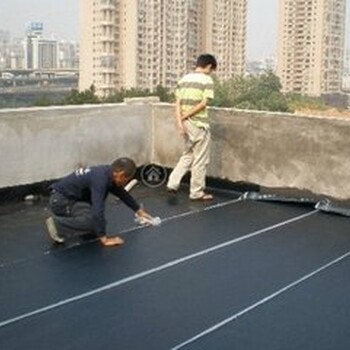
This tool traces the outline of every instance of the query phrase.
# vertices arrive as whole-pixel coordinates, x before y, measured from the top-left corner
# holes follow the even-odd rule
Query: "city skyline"
[[[44,22],[44,29],[47,36],[53,36],[60,40],[79,41],[79,0],[61,0],[58,2],[55,0],[28,0],[24,2],[21,0],[2,0],[2,4],[0,10],[0,17],[1,29],[10,31],[13,37],[23,37],[25,32],[25,23],[32,21]],[[248,0],[247,44],[247,60],[259,60],[271,55],[277,56],[278,0]],[[350,51],[350,0],[347,0],[346,31],[346,49]]]
[[[185,72],[192,69],[196,56],[202,52],[213,52],[221,63],[216,72],[218,77],[225,80],[236,75],[245,75],[245,61],[247,0],[218,0],[215,4],[210,0],[198,0],[189,2],[178,0],[160,3],[146,0],[139,1],[121,0],[117,2],[113,0],[81,0],[81,27],[83,35],[80,44],[80,76],[79,88],[83,90],[94,84],[99,95],[106,96],[118,88],[125,87],[129,88],[134,87],[154,89],[159,85],[172,89]]]
[[[46,36],[55,36],[58,40],[79,41],[79,0],[61,0],[58,2],[55,0],[22,0],[2,0],[2,4],[0,10],[0,29],[7,30],[11,32],[12,37],[24,37],[26,22],[35,21],[43,22]],[[247,45],[247,61],[259,60],[271,55],[277,56],[278,0],[248,0]],[[347,9],[346,20],[346,50],[350,50],[350,0],[346,0]]]

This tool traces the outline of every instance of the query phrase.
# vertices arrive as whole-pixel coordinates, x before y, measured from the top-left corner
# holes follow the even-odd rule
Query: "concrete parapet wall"
[[[140,165],[145,163],[150,158],[151,140],[151,125],[150,121],[151,107],[147,106],[106,105],[96,106],[87,105],[78,107],[61,107],[0,110],[0,156],[1,161],[0,188],[27,184],[55,179],[64,175],[82,165],[91,165],[108,163],[120,156],[130,156]]]
[[[350,120],[337,118],[297,116],[290,114],[244,111],[229,109],[210,108],[210,114],[212,121],[212,137],[211,160],[208,174],[214,177],[236,181],[245,181],[268,187],[284,187],[310,190],[315,193],[340,198],[350,198]],[[176,130],[176,126],[174,118],[174,106],[157,106],[153,111],[154,148],[152,152],[153,157],[152,161],[166,166],[174,167],[182,151],[182,141]]]
[[[0,188],[34,183],[58,178],[82,165],[90,165],[108,163],[120,156],[130,156],[140,165],[151,162],[170,167],[174,167],[183,149],[183,141],[177,130],[174,115],[175,110],[174,105],[157,103],[144,105],[141,100],[140,104],[89,105],[76,107],[58,107],[30,109],[0,110],[0,149],[1,161]],[[341,199],[350,198],[350,119],[298,116],[290,114],[245,111],[211,108],[212,136],[211,161],[208,172],[210,176],[228,180],[249,182],[269,187],[283,187],[305,189],[321,194]]]

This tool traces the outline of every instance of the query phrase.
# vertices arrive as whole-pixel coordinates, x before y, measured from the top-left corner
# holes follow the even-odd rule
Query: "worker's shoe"
[[[49,236],[50,234],[51,239],[55,241],[57,243],[62,243],[64,242],[64,238],[60,237],[57,230],[56,225],[53,218],[51,217],[50,217],[46,219],[46,226]]]
[[[201,196],[197,197],[191,197],[189,198],[193,201],[199,201],[206,202],[210,201],[214,199],[212,194],[207,193],[203,193]]]
[[[174,205],[178,204],[178,202],[177,191],[173,189],[169,188],[168,187],[166,191],[167,203],[170,205]]]

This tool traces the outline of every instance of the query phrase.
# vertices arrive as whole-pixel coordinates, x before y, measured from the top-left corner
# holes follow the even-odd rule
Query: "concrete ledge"
[[[150,107],[144,106],[109,105],[70,107],[36,108],[0,111],[0,152],[2,164],[2,169],[0,177],[0,188],[39,182],[58,178],[82,165],[91,165],[108,163],[120,156],[130,156],[139,164],[144,164],[150,157],[151,124],[150,119]]]
[[[234,182],[242,181],[272,188],[277,187],[293,188],[310,190],[315,193],[343,199],[350,197],[350,159],[349,155],[350,143],[350,120],[342,118],[297,116],[292,114],[274,113],[227,109],[211,108],[210,113],[212,120],[212,145],[211,160],[208,174],[213,177],[230,180]],[[176,130],[173,106],[163,106],[154,107],[153,112],[154,147],[152,161],[170,167],[175,165],[182,151],[182,141]]]

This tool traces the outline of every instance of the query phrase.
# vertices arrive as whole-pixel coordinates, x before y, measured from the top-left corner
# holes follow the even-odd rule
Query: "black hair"
[[[196,63],[196,67],[200,67],[203,68],[207,66],[207,65],[211,65],[212,69],[215,70],[216,70],[217,66],[217,62],[215,57],[213,55],[209,54],[201,54],[197,59]]]
[[[123,171],[127,177],[133,177],[135,174],[137,169],[136,166],[135,162],[131,159],[126,157],[121,157],[123,158],[119,158],[112,163],[111,168],[112,166],[112,171],[115,172]]]

